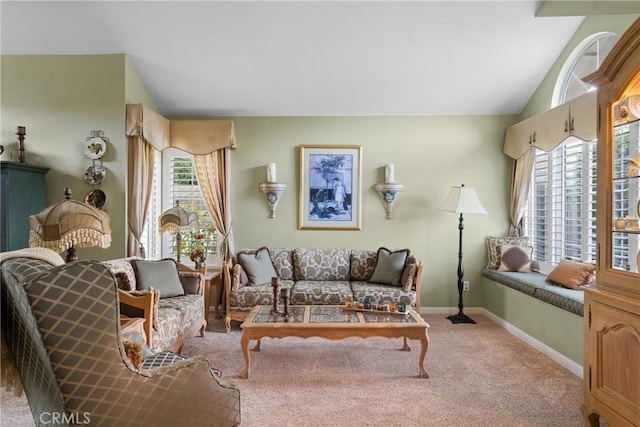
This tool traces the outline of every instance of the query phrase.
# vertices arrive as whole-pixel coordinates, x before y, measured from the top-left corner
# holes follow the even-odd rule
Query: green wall
[[[266,245],[274,247],[339,247],[376,250],[381,246],[392,248],[409,248],[416,257],[424,263],[422,287],[422,305],[426,307],[449,307],[457,305],[458,220],[457,214],[437,211],[453,185],[475,186],[480,199],[490,215],[469,215],[465,216],[464,251],[465,278],[471,282],[471,290],[465,297],[469,305],[479,304],[480,284],[479,270],[486,264],[484,238],[487,234],[504,235],[508,232],[508,202],[511,162],[501,153],[504,129],[515,121],[514,116],[439,116],[435,117],[304,117],[235,118],[238,147],[232,154],[232,203],[236,249]],[[362,231],[318,230],[298,230],[299,146],[305,144],[344,145],[361,145],[363,149],[362,176]],[[391,219],[386,221],[383,205],[372,186],[383,181],[385,163],[395,163],[395,180],[404,186],[403,192],[397,197]],[[276,162],[278,181],[288,183],[288,189],[279,203],[275,219],[270,219],[268,204],[258,188],[260,182],[266,181],[266,164]]]
[[[93,162],[83,156],[84,142],[92,130],[102,130],[109,139],[108,149],[102,159],[108,174],[99,188],[106,192],[107,200],[105,207],[111,217],[112,243],[109,249],[87,248],[78,248],[79,258],[106,259],[123,256],[126,250],[126,183],[127,161],[126,139],[124,134],[126,103],[150,101],[146,91],[128,62],[124,54],[111,55],[63,56],[2,56],[1,69],[1,140],[6,149],[1,159],[9,161],[11,149],[17,153],[16,125],[25,126],[27,131],[25,142],[26,163],[50,167],[46,180],[47,204],[52,204],[64,198],[63,187],[71,187],[73,198],[81,200],[93,187],[83,181],[85,171]]]
[[[483,306],[491,312],[527,334],[557,351],[577,363],[582,364],[583,358],[583,317],[534,298],[523,293],[505,286],[487,278],[482,278],[482,284],[486,296],[491,296],[483,301]]]

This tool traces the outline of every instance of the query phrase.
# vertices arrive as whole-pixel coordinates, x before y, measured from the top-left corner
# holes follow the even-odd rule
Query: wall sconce
[[[382,200],[386,214],[384,219],[391,219],[391,212],[398,192],[402,192],[403,188],[401,184],[394,183],[394,164],[387,164],[385,167],[385,183],[381,184],[376,184],[374,187],[375,191],[379,194]]]
[[[270,163],[267,168],[267,182],[259,183],[259,190],[265,195],[270,206],[271,211],[270,218],[275,218],[275,214],[277,206],[282,194],[287,190],[287,184],[276,182],[276,163]]]

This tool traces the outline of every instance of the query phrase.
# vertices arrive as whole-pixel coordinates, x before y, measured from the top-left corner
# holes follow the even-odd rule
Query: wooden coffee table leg
[[[249,347],[248,349],[250,339],[247,333],[243,332],[241,339],[241,346],[245,361],[245,367],[240,377],[240,378],[244,379],[248,379],[250,372],[250,360]]]
[[[429,378],[428,374],[424,368],[424,361],[428,348],[429,344],[429,340],[426,329],[425,332],[425,336],[420,338],[421,346],[421,350],[419,360],[419,378]]]
[[[403,346],[401,350],[404,351],[411,351],[411,349],[408,344],[408,339],[405,335],[403,338]]]
[[[254,345],[253,351],[260,351],[261,345],[261,341],[260,337],[257,341],[255,347]]]

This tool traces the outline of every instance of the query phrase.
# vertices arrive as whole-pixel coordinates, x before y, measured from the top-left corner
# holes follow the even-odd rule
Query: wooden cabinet
[[[640,174],[628,168],[630,158],[637,158],[640,147],[640,114],[620,116],[620,106],[640,94],[640,18],[622,36],[598,71],[584,79],[598,87],[598,126],[597,265],[595,286],[585,288],[584,343],[584,390],[582,410],[587,425],[598,426],[600,416],[613,426],[640,426],[640,265],[640,230],[637,219],[640,215]]]
[[[599,426],[599,417],[602,416],[610,426],[640,426],[640,305],[628,297],[594,287],[585,291],[585,323],[584,390],[583,412],[589,425]]]
[[[16,162],[0,161],[0,251],[2,252],[20,249],[28,247],[29,237],[29,216],[41,212],[45,207],[45,175],[50,169]]]

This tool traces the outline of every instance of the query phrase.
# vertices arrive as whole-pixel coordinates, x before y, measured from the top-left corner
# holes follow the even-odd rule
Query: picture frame
[[[362,158],[362,146],[356,145],[299,145],[300,162],[299,181],[299,215],[298,228],[312,230],[361,230]]]

